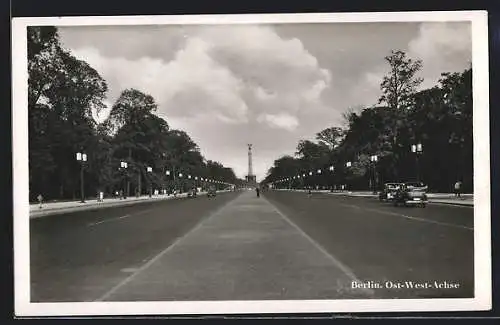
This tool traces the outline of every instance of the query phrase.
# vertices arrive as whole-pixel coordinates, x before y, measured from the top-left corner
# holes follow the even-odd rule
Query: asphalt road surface
[[[319,194],[309,197],[304,193],[268,191],[258,199],[253,191],[220,194],[214,198],[179,199],[43,217],[30,221],[31,253],[31,301],[36,302],[201,300],[319,299],[473,297],[474,278],[473,269],[473,208],[430,204],[425,208],[397,208],[371,199]]]

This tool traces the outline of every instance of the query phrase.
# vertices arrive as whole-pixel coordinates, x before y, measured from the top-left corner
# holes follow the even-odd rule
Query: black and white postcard
[[[487,12],[481,11],[427,12],[75,17],[14,18],[12,23],[13,61],[13,119],[15,310],[17,316],[86,316],[95,315],[329,313],[490,310],[491,304],[490,194]]]

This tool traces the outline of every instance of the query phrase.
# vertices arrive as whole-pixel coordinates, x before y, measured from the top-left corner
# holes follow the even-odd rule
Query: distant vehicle
[[[420,182],[407,182],[403,183],[396,193],[394,200],[394,206],[398,206],[401,204],[405,206],[409,206],[413,205],[416,206],[425,207],[428,202],[426,192],[428,188],[427,186]]]
[[[385,183],[384,185],[384,189],[379,194],[379,200],[383,202],[388,201],[393,201],[395,197],[397,190],[401,187],[402,183]]]
[[[215,186],[210,186],[212,187],[209,187],[207,195],[209,197],[215,197],[216,195],[216,190]]]

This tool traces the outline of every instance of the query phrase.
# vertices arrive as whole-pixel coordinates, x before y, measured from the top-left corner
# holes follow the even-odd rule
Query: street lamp
[[[123,172],[124,176],[124,182],[123,187],[124,185],[123,194],[123,198],[126,199],[126,170],[128,167],[128,163],[123,161],[120,162],[120,167]]]
[[[81,195],[81,203],[85,203],[84,186],[84,164],[87,160],[87,155],[84,153],[78,152],[76,155],[76,160],[80,162],[81,168],[80,175],[80,179],[81,191],[80,189]]]
[[[346,177],[347,172],[346,174],[345,172],[344,176],[344,180],[346,183],[345,185],[346,189],[347,189],[350,182],[348,181],[348,177]],[[352,166],[352,162],[351,161],[347,161],[346,164],[346,169],[350,168]],[[344,189],[344,185],[343,184],[341,188],[342,190]]]
[[[171,176],[172,174],[170,170],[166,170],[165,173],[168,178],[170,178],[170,174]],[[172,187],[170,184],[169,186],[167,182],[167,191],[170,191],[169,187],[172,188]],[[175,182],[175,174],[173,174],[174,176],[174,184]],[[170,189],[172,190],[174,189]]]
[[[330,171],[332,175],[334,171],[334,166],[332,165],[329,166],[329,171]],[[334,184],[330,184],[330,192],[333,192],[334,188]],[[330,178],[332,181],[331,183],[335,183],[333,181],[333,176],[331,175],[330,174]]]
[[[151,175],[149,178],[150,186],[149,196],[151,199],[152,195],[152,184]],[[152,173],[152,167],[147,167],[147,171],[148,173]]]
[[[322,179],[320,178],[316,178],[317,182],[316,180],[316,186],[318,190],[320,186],[321,183],[322,185]],[[318,169],[317,172],[318,175],[321,175],[322,171],[321,169]]]
[[[416,164],[416,176],[418,183],[420,180],[420,171],[419,157],[423,152],[423,147],[421,143],[416,143],[418,144],[412,144],[411,147],[411,151],[415,154]]]
[[[373,164],[373,193],[376,194],[377,192],[377,177],[376,172],[377,174],[376,168],[376,164],[378,160],[378,156],[376,155],[372,155],[370,158],[370,159]]]

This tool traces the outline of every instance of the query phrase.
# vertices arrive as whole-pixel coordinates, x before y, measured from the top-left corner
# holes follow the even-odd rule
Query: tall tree
[[[300,140],[297,146],[296,154],[299,158],[311,163],[323,161],[327,159],[329,150],[328,146],[322,143],[316,143],[312,141],[308,140]]]
[[[114,134],[113,140],[115,149],[115,157],[121,159],[126,159],[129,165],[127,169],[127,176],[130,181],[127,184],[126,192],[130,195],[131,191],[131,185],[133,185],[137,193],[142,193],[142,179],[146,177],[147,169],[154,161],[154,154],[159,149],[153,147],[151,141],[157,134],[165,129],[167,125],[162,125],[159,120],[155,119],[152,115],[157,109],[157,105],[153,97],[136,89],[125,89],[120,95],[111,109],[108,119]],[[154,125],[153,129],[149,128]]]
[[[33,109],[48,88],[50,88],[57,78],[64,75],[60,54],[62,50],[60,45],[58,32],[56,27],[48,26],[37,27],[31,26],[27,28],[28,74],[28,101],[30,109]]]
[[[422,61],[408,58],[405,52],[400,50],[393,50],[390,55],[385,57],[386,60],[390,67],[388,75],[384,76],[380,87],[382,91],[382,95],[379,100],[379,103],[384,103],[389,107],[395,109],[407,108],[411,106],[412,102],[412,98],[418,86],[422,83],[423,79],[415,76],[422,67]]]
[[[344,134],[343,135],[343,130],[339,127],[332,127],[324,129],[316,134],[316,139],[320,141],[323,144],[328,145],[331,150],[337,147],[340,143]]]
[[[76,194],[79,180],[78,166],[75,157],[75,153],[80,150],[84,150],[91,145],[95,136],[95,124],[92,118],[92,111],[99,110],[103,107],[102,101],[107,90],[107,85],[103,78],[91,67],[84,61],[79,60],[61,46],[56,28],[50,26],[28,27],[28,108],[30,124],[30,157],[31,189],[36,192],[43,192],[46,197],[67,195],[69,193]],[[52,182],[46,181],[47,176]]]

